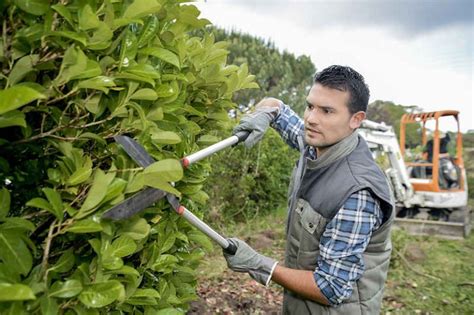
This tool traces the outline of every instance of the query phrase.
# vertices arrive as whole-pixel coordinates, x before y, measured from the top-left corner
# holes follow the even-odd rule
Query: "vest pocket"
[[[319,213],[314,210],[307,201],[300,198],[302,206],[298,208],[302,210],[299,213],[299,220],[301,229],[299,234],[300,238],[300,251],[313,252],[319,251],[319,240],[322,233],[325,227],[326,223],[326,219],[322,217]]]

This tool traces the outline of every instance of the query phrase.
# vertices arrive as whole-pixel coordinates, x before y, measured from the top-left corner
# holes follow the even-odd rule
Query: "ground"
[[[424,315],[439,314],[473,314],[474,306],[474,232],[464,241],[451,241],[430,237],[412,237],[399,230],[394,230],[392,238],[394,248],[388,277],[385,289],[382,314],[420,314]],[[191,304],[188,314],[280,314],[283,293],[281,287],[272,283],[268,289],[253,280],[246,274],[240,274],[228,270],[220,249],[216,248],[209,254],[199,270],[198,285],[199,299]],[[238,235],[258,251],[273,258],[283,261],[284,247],[284,216],[273,216],[245,225],[237,225],[229,231],[225,231],[225,235]]]

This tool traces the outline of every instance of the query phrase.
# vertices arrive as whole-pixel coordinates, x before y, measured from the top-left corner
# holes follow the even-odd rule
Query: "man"
[[[349,67],[332,66],[316,74],[313,85],[306,99],[307,103],[303,121],[286,105],[274,98],[266,98],[258,104],[254,113],[248,116],[244,116],[234,132],[245,130],[251,132],[245,143],[249,147],[260,140],[269,125],[276,129],[289,145],[300,150],[301,155],[293,173],[290,186],[286,249],[284,266],[271,258],[259,254],[243,241],[234,238],[229,240],[238,247],[235,256],[224,254],[230,269],[235,271],[247,272],[256,280],[265,285],[272,280],[285,288],[283,307],[283,314],[379,314],[381,306],[384,284],[387,274],[391,250],[390,227],[394,214],[390,190],[383,173],[375,163],[365,141],[358,134],[356,130],[364,119],[369,97],[369,90],[361,75]]]

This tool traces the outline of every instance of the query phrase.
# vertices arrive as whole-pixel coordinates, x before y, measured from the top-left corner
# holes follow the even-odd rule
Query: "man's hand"
[[[269,106],[259,106],[263,101],[257,105],[256,109],[253,113],[243,116],[238,126],[234,127],[233,134],[243,131],[247,131],[251,133],[247,138],[244,143],[247,148],[251,148],[253,146],[263,138],[265,132],[278,113],[279,111],[279,107]]]
[[[233,255],[229,255],[224,252],[224,256],[227,261],[228,267],[234,271],[239,272],[247,272],[253,279],[266,286],[269,284],[272,274],[278,262],[275,260],[258,253],[243,241],[236,238],[227,240],[237,247],[237,252]]]

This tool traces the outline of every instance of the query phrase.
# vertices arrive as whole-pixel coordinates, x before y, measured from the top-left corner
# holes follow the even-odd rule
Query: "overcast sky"
[[[461,111],[461,130],[474,129],[474,80],[473,76],[474,58],[473,44],[474,38],[474,0],[414,0],[410,1],[394,0],[337,1],[267,0],[252,1],[246,0],[209,0],[197,4],[202,13],[202,17],[209,19],[213,24],[224,28],[237,30],[273,41],[277,47],[297,55],[304,54],[309,55],[318,70],[333,64],[349,65],[364,75],[371,91],[371,101],[379,99],[406,105],[416,105],[427,111],[446,109],[453,109]],[[449,129],[453,129],[454,124],[449,124]]]

